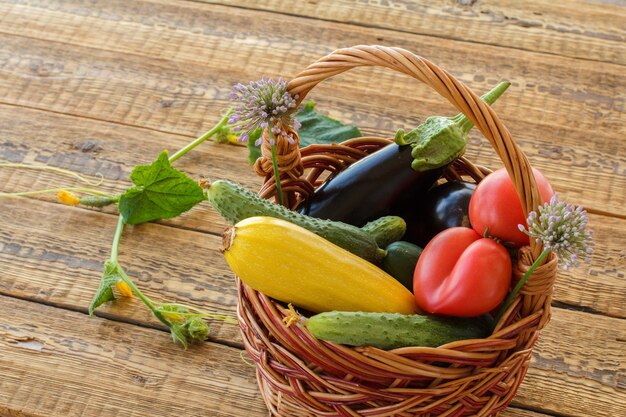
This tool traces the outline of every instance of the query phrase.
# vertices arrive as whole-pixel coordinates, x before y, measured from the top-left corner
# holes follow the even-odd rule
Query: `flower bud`
[[[132,289],[123,281],[118,281],[115,285],[116,289],[117,289],[121,296],[126,297],[132,298],[134,296],[133,293]]]
[[[64,204],[69,205],[78,205],[80,202],[80,198],[70,191],[62,190],[57,193],[57,199]]]

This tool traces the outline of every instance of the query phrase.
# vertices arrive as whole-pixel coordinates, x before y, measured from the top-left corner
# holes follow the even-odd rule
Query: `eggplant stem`
[[[480,97],[483,101],[491,106],[506,90],[510,86],[510,82],[505,81],[500,83],[490,91],[482,96]],[[468,134],[473,127],[474,123],[462,113],[459,114],[451,118],[463,132],[464,134]]]

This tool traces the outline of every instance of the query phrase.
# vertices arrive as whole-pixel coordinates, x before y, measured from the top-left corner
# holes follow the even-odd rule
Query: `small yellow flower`
[[[161,314],[166,318],[172,322],[176,323],[181,322],[184,320],[184,317],[180,315],[173,312],[166,312],[162,311]]]
[[[80,198],[73,193],[69,191],[62,190],[57,193],[57,197],[59,201],[65,204],[70,205],[78,205],[80,202]]]
[[[120,294],[124,297],[128,297],[132,298],[134,296],[131,288],[123,281],[118,281],[115,285],[116,288]]]
[[[167,319],[173,323],[180,323],[187,319],[185,315],[178,313],[188,313],[189,311],[188,309],[182,306],[169,304],[163,304],[158,309],[163,316]]]
[[[239,141],[239,139],[237,135],[232,134],[227,136],[227,140],[229,144],[233,145],[242,146],[246,146],[248,145],[244,142]]]

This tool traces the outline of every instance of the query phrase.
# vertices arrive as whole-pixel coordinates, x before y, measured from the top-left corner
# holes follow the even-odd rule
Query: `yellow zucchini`
[[[239,222],[224,234],[224,254],[227,262],[235,274],[250,287],[280,301],[290,303],[313,312],[336,311],[355,311],[412,314],[416,312],[415,300],[410,291],[392,277],[374,265],[307,230],[289,222],[271,217],[250,217]]]

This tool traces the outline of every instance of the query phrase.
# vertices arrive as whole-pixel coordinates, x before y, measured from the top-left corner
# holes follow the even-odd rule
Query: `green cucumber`
[[[407,224],[401,217],[395,216],[385,216],[367,223],[361,229],[371,235],[375,240],[379,247],[384,248],[390,244],[399,240],[405,235]]]
[[[345,223],[314,218],[290,210],[285,207],[271,202],[233,182],[225,180],[219,180],[212,183],[208,189],[208,199],[213,208],[228,221],[234,224],[246,218],[258,216],[266,216],[288,221],[306,229],[356,255],[373,263],[379,263],[385,254],[384,250],[379,248],[374,238],[359,228]]]
[[[386,256],[382,259],[381,268],[401,283],[412,292],[413,290],[413,278],[415,267],[422,252],[422,248],[412,243],[403,241],[398,241],[392,243],[386,247]]]
[[[488,324],[483,317],[471,318],[463,318],[436,316],[408,315],[389,313],[348,312],[333,311],[321,313],[313,316],[306,321],[306,326],[313,336],[319,339],[352,346],[371,346],[383,349],[392,349],[410,346],[437,347],[455,341],[488,337],[489,329]]]

